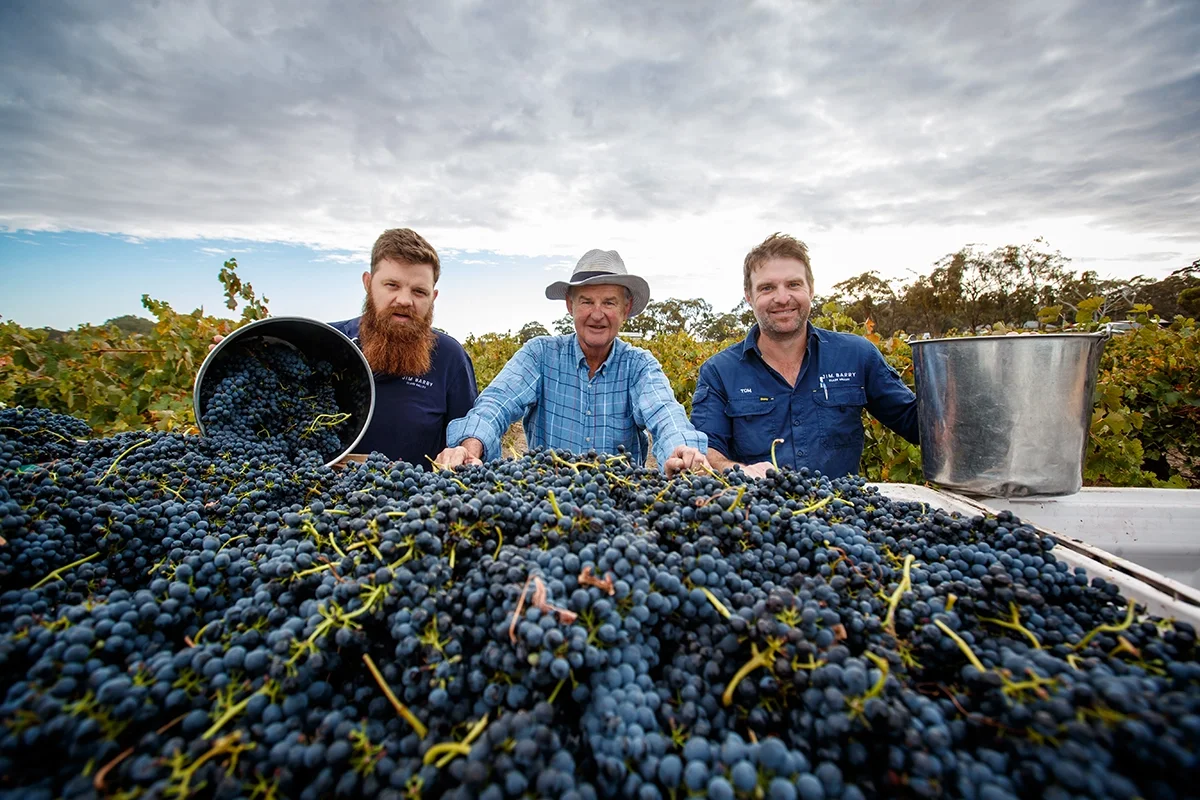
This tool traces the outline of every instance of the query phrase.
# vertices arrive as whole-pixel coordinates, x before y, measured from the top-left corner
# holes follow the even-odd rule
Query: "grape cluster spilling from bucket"
[[[334,368],[327,360],[312,360],[288,345],[261,339],[232,342],[214,363],[200,394],[201,421],[205,434],[235,448],[251,442],[290,457],[313,452],[324,462],[337,458],[344,447],[340,433],[353,424],[350,414],[339,409],[332,381]]]
[[[1148,616],[1115,587],[1057,559],[1053,543],[1008,513],[964,519],[921,504],[892,501],[864,482],[787,471],[749,482],[738,473],[665,476],[630,465],[624,456],[543,451],[454,472],[435,472],[376,456],[336,471],[309,457],[286,462],[259,446],[155,431],[78,443],[80,423],[39,411],[0,411],[0,536],[0,797],[429,798],[830,798],[959,797],[968,799],[1193,796],[1200,749],[1200,671],[1191,624]]]

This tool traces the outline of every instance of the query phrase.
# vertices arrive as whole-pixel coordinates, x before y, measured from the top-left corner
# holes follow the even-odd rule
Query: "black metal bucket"
[[[198,369],[193,390],[193,408],[197,425],[203,435],[201,399],[206,377],[212,368],[226,355],[233,344],[244,344],[252,340],[262,340],[286,345],[300,352],[311,362],[326,361],[333,365],[335,374],[333,386],[340,411],[351,415],[350,423],[340,436],[343,451],[326,463],[332,466],[354,450],[369,426],[375,406],[375,387],[371,369],[360,349],[344,334],[324,322],[302,317],[274,317],[253,322],[235,330],[215,346]]]

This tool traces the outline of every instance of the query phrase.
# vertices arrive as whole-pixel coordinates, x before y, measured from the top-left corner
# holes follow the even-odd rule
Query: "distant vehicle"
[[[1134,321],[1117,321],[1115,322],[1108,322],[1101,326],[1100,331],[1110,335],[1118,335],[1127,333],[1142,326]]]

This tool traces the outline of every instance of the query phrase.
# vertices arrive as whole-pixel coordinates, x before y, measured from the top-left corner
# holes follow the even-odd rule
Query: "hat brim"
[[[568,290],[573,287],[596,285],[620,285],[630,290],[633,298],[632,306],[629,314],[630,318],[636,316],[646,308],[650,298],[650,292],[648,284],[643,278],[633,275],[625,275],[611,274],[591,277],[577,282],[570,282],[560,281],[550,284],[545,291],[546,298],[553,300],[561,300],[566,299]]]

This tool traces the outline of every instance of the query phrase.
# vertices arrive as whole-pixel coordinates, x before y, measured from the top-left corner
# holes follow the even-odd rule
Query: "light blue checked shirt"
[[[501,437],[521,415],[529,447],[565,448],[578,454],[592,449],[610,454],[623,444],[633,463],[644,465],[649,450],[646,429],[653,435],[653,450],[661,469],[676,446],[685,445],[707,452],[707,437],[692,426],[682,406],[675,399],[669,382],[654,355],[617,338],[605,362],[591,379],[585,357],[575,334],[537,337],[526,343],[507,363],[490,385],[481,393],[467,416],[448,423],[447,446],[454,446],[471,437],[483,442],[485,461],[501,457]]]

